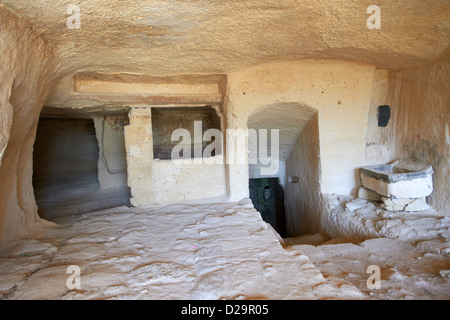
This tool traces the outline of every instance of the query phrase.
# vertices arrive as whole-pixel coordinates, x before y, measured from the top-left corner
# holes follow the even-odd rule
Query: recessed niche
[[[87,194],[91,194],[97,191],[99,187],[97,163],[99,156],[99,150],[93,119],[52,119],[39,119],[33,155],[33,184],[38,210],[40,217],[49,220],[65,214],[70,203]],[[72,209],[72,213],[80,213],[81,208]]]
[[[381,127],[386,127],[388,124],[390,117],[391,114],[389,105],[381,105],[383,106],[378,106],[378,126]]]
[[[190,150],[190,156],[183,155],[187,158],[194,158],[198,156],[195,153],[195,147],[201,144],[202,156],[204,149],[212,142],[207,139],[203,139],[205,131],[209,129],[216,129],[220,130],[221,126],[220,118],[216,111],[211,107],[172,107],[168,108],[152,108],[152,123],[153,145],[153,153],[154,159],[171,159],[174,147],[181,143],[189,144],[190,147],[183,150]],[[172,133],[178,129],[186,129],[189,133],[190,141],[172,140]],[[201,123],[201,132],[195,129],[195,125]],[[219,154],[219,150],[213,150],[212,156]]]

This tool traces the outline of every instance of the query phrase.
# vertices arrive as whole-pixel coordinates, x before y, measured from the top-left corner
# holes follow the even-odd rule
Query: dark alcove
[[[285,216],[284,193],[283,189],[279,183],[279,178],[257,178],[255,179],[249,179],[250,197],[256,210],[260,211],[263,220],[270,224],[280,235],[282,237],[286,237],[286,220]]]

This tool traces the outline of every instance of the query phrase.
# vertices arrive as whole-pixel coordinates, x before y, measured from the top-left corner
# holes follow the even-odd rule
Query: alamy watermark
[[[367,273],[371,274],[368,278],[366,282],[367,288],[371,290],[376,289],[380,289],[381,287],[381,271],[379,266],[375,265],[369,265],[367,269]]]
[[[67,267],[66,272],[68,274],[72,274],[67,278],[66,282],[66,285],[69,290],[77,290],[81,289],[81,270],[79,266],[75,265],[71,265]]]
[[[268,129],[226,129],[226,137],[229,147],[224,157],[222,153],[223,147],[223,133],[219,129],[211,128],[202,133],[202,121],[194,121],[194,137],[189,130],[182,128],[177,129],[172,132],[171,137],[171,142],[179,142],[173,148],[171,152],[171,160],[178,160],[184,164],[235,164],[242,165],[251,164],[260,165],[261,175],[270,175],[277,174],[279,169],[279,157],[280,153],[279,142],[279,129],[270,129],[270,144],[268,138],[269,133]],[[203,149],[203,144],[198,142],[211,142]],[[192,157],[192,145],[194,149],[193,151],[194,157]],[[214,156],[219,154],[222,156]]]
[[[66,273],[71,275],[66,279],[66,285],[69,290],[81,290],[81,268],[77,265],[71,265],[67,267]],[[367,269],[366,273],[370,274],[366,282],[366,285],[369,290],[381,289],[381,268],[377,265],[369,265]]]
[[[78,5],[71,4],[67,7],[66,12],[70,15],[66,20],[66,24],[68,29],[81,29],[81,11]],[[366,10],[367,14],[371,14],[366,21],[366,25],[368,29],[381,29],[381,10],[379,6],[375,5],[369,5]]]
[[[70,15],[67,19],[66,21],[66,25],[68,29],[80,29],[81,27],[81,11],[79,6],[72,4],[67,7],[66,12]]]
[[[369,5],[367,9],[367,14],[371,14],[367,20],[366,25],[368,29],[381,29],[381,10],[379,6],[375,5]]]

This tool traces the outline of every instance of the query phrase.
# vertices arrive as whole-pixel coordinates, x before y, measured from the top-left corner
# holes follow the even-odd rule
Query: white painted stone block
[[[396,167],[394,163],[390,165],[384,165],[365,167],[362,168],[360,173],[361,177],[362,185],[368,189],[372,190],[385,197],[406,199],[419,198],[428,196],[432,193],[433,189],[432,177],[433,171],[430,166],[417,171]]]
[[[412,202],[407,205],[406,204],[405,210],[410,212],[413,211],[423,211],[431,208],[430,207],[427,203],[425,197],[422,198],[420,198],[416,199]]]
[[[406,212],[423,211],[428,209],[431,207],[427,203],[425,197],[417,198],[399,199],[401,198],[390,198],[382,197],[383,204],[385,209],[391,211],[408,211]]]

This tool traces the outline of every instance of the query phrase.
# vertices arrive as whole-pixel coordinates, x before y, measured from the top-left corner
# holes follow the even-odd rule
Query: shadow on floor
[[[130,194],[128,186],[120,186],[115,188],[101,189],[97,179],[93,174],[80,174],[76,176],[72,175],[61,175],[55,178],[34,182],[35,195],[38,208],[38,213],[41,218],[49,220],[65,216],[74,215],[111,208],[124,205],[131,206],[130,201]]]

